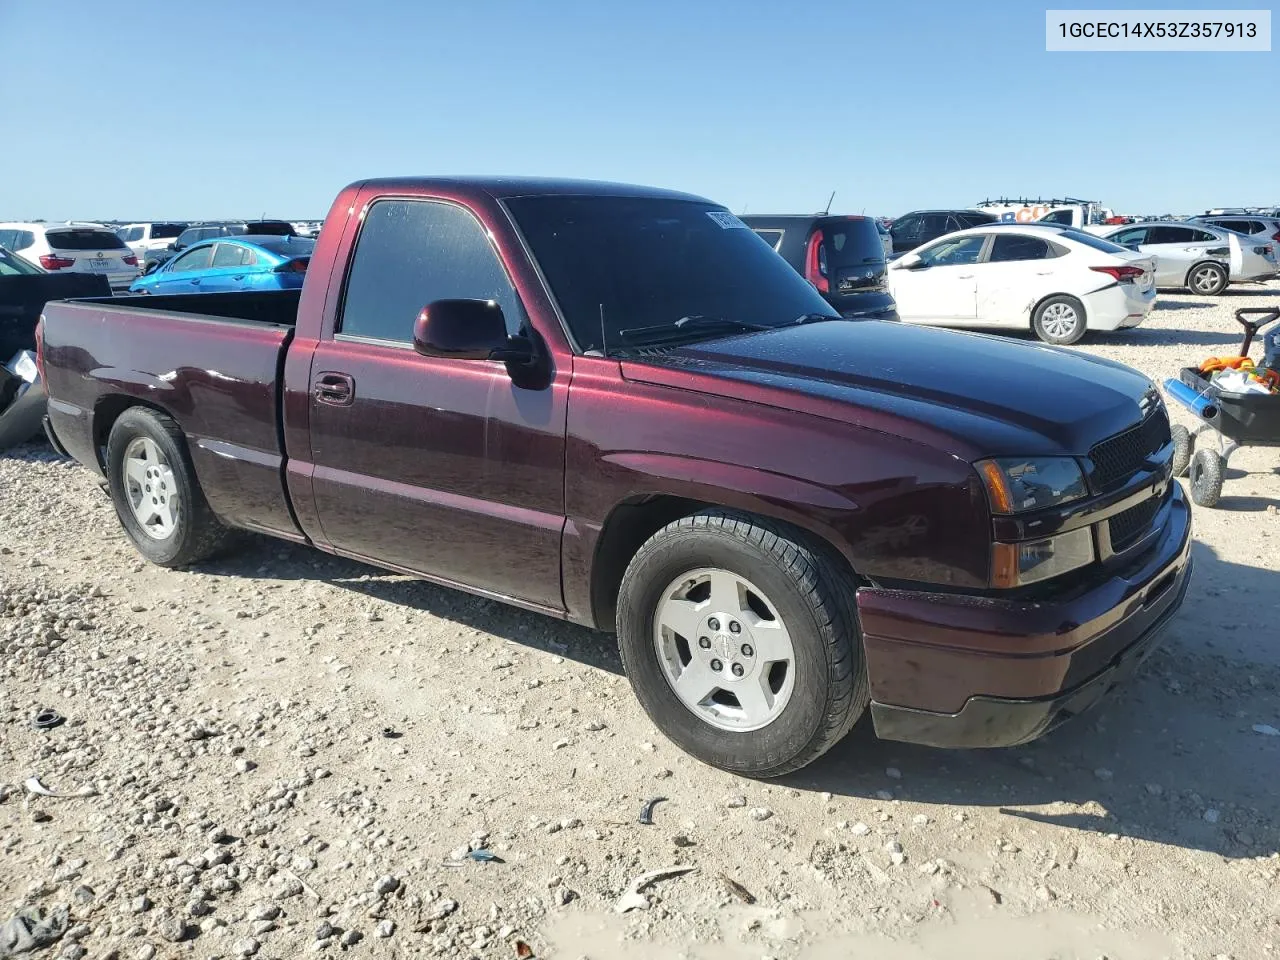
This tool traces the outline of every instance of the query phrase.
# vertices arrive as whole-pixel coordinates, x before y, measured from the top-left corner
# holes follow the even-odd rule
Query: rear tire
[[[1172,477],[1182,477],[1187,473],[1194,450],[1194,439],[1185,426],[1175,424],[1171,427],[1171,431],[1174,448],[1172,463]]]
[[[1221,265],[1214,263],[1201,263],[1192,268],[1187,277],[1187,286],[1190,291],[1196,294],[1208,296],[1216,296],[1222,294],[1227,288],[1229,281],[1229,276],[1227,272]]]
[[[234,542],[235,534],[215,517],[201,490],[193,470],[182,431],[172,419],[148,408],[134,407],[124,411],[112,426],[107,443],[107,477],[111,497],[121,524],[140,553],[150,561],[164,567],[180,567],[204,560],[225,550]]]
[[[1225,463],[1215,450],[1199,449],[1193,456],[1190,463],[1190,479],[1191,497],[1194,503],[1203,507],[1213,507],[1219,503],[1224,480]]]
[[[1034,332],[1042,341],[1055,345],[1069,345],[1078,342],[1087,331],[1087,319],[1083,304],[1076,298],[1065,295],[1056,295],[1048,298],[1038,305],[1033,316],[1032,325]]]
[[[621,584],[616,625],[624,668],[640,703],[663,734],[695,758],[724,770],[752,777],[778,777],[807,765],[844,737],[869,705],[868,681],[853,599],[854,585],[836,558],[782,526],[743,514],[708,510],[674,521],[652,536],[631,560]]]

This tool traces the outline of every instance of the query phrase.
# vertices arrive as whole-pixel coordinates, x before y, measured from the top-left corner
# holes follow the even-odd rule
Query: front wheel
[[[179,567],[211,557],[232,543],[233,533],[214,516],[194,475],[181,430],[172,419],[149,408],[135,407],[124,411],[112,426],[107,443],[107,472],[111,497],[121,524],[140,553],[152,562],[165,567]]]
[[[1191,498],[1195,504],[1205,507],[1213,507],[1219,503],[1224,480],[1225,462],[1216,451],[1202,448],[1195,453],[1190,462],[1190,480]]]
[[[1212,263],[1206,263],[1195,266],[1189,275],[1187,284],[1191,291],[1197,294],[1209,296],[1215,296],[1223,293],[1229,283],[1229,276],[1225,268],[1218,264]]]
[[[1068,345],[1076,343],[1084,336],[1087,326],[1085,311],[1083,305],[1074,297],[1059,295],[1049,297],[1038,306],[1032,320],[1033,330],[1040,339],[1053,345]]]
[[[688,753],[720,769],[755,777],[777,777],[807,765],[841,739],[865,710],[869,700],[866,670],[852,600],[854,585],[836,561],[792,532],[761,519],[727,512],[707,511],[674,521],[649,539],[630,562],[620,589],[617,624],[622,661],[637,697],[659,730]]]

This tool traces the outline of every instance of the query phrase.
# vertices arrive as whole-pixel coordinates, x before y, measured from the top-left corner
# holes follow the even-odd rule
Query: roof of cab
[[[707,199],[696,195],[659,188],[611,182],[572,179],[501,176],[439,176],[435,177],[402,177],[373,179],[352,184],[353,187],[372,187],[391,192],[399,190],[423,191],[438,188],[444,190],[483,193],[498,200],[531,196],[580,196],[650,198],[709,203]]]

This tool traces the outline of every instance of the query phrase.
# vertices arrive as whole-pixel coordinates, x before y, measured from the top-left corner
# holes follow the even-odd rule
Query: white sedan
[[[972,328],[1032,329],[1045,342],[1062,345],[1077,342],[1089,330],[1109,331],[1141,325],[1152,307],[1156,296],[1153,259],[1087,233],[1070,228],[1030,225],[990,225],[952,233],[912,251],[889,265],[890,289],[903,322]]]

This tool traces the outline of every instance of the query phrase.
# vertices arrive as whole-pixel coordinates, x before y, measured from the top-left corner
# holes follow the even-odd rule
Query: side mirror
[[[924,269],[927,265],[918,254],[912,253],[908,253],[893,262],[892,267],[896,269],[915,270]]]
[[[470,360],[487,360],[518,364],[531,362],[536,358],[532,341],[525,337],[513,337],[508,335],[504,316],[500,307],[495,301],[455,299],[433,301],[421,311],[414,324],[414,349],[420,354],[426,356]]]

